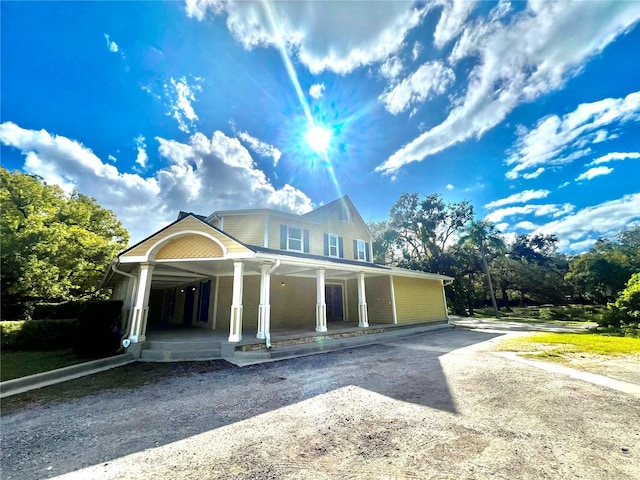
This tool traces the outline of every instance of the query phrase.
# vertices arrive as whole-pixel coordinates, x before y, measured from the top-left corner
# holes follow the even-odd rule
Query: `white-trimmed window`
[[[349,208],[345,205],[340,205],[339,208],[339,219],[345,222],[350,222]]]
[[[294,251],[303,252],[303,232],[301,228],[292,226],[287,226],[287,250]]]
[[[333,234],[328,234],[328,255],[331,257],[339,257],[339,238],[337,235]]]
[[[361,239],[359,239],[355,241],[356,251],[353,253],[355,253],[355,258],[358,260],[366,261],[367,259],[367,246],[365,241]]]

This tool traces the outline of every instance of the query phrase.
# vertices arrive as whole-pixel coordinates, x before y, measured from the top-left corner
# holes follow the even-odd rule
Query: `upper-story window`
[[[342,237],[335,234],[324,234],[324,254],[327,256],[339,258],[343,258],[343,242]]]
[[[309,231],[296,226],[281,225],[281,235],[280,248],[284,250],[309,253]]]
[[[345,222],[350,222],[350,215],[349,208],[345,205],[340,205],[339,208],[339,219]]]
[[[356,239],[358,240],[354,240],[354,259],[362,261],[370,261],[369,256],[369,247],[368,243],[361,239]]]
[[[287,250],[293,251],[297,251],[302,252],[303,250],[303,244],[302,229],[296,227],[288,226],[287,229],[288,234],[287,237]]]

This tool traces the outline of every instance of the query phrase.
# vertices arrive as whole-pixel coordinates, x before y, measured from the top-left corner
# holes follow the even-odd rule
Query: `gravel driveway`
[[[403,340],[249,367],[201,363],[192,375],[166,378],[133,390],[103,392],[72,401],[24,409],[1,417],[3,480],[55,477],[79,479],[341,479],[346,478],[525,479],[557,478],[604,479],[640,479],[640,399],[502,358],[488,352],[498,334],[459,330],[443,330]],[[135,375],[136,364],[121,369]]]

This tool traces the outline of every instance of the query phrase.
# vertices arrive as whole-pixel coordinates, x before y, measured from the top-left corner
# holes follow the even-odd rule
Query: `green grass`
[[[560,305],[558,306],[548,305],[542,306],[514,307],[508,310],[500,309],[500,316],[499,320],[516,321],[545,322],[596,322],[600,316],[607,308],[599,305]],[[482,317],[494,317],[495,314],[492,308],[484,308],[475,310],[476,315]]]
[[[8,350],[4,349],[0,354],[0,381],[4,381],[43,372],[60,368],[84,362],[85,360],[77,358],[71,349],[63,350],[41,351]]]
[[[538,333],[532,335],[512,338],[501,342],[498,346],[498,350],[503,351],[526,352],[536,352],[526,356],[545,358],[561,357],[567,354],[584,354],[613,356],[618,355],[640,355],[640,339],[627,337],[614,337],[588,333],[580,334],[558,333]]]

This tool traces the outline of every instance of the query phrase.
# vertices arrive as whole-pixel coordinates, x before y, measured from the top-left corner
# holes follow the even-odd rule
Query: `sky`
[[[261,2],[209,0],[178,2],[1,2],[0,152],[3,168],[37,175],[71,193],[75,188],[116,213],[136,242],[176,219],[180,210],[206,215],[218,210],[269,207],[301,214],[347,194],[366,221],[387,220],[390,208],[402,193],[439,194],[448,202],[472,201],[478,219],[487,218],[508,237],[518,233],[557,234],[562,251],[579,253],[591,247],[596,239],[640,223],[640,1],[575,2],[367,1]]]

